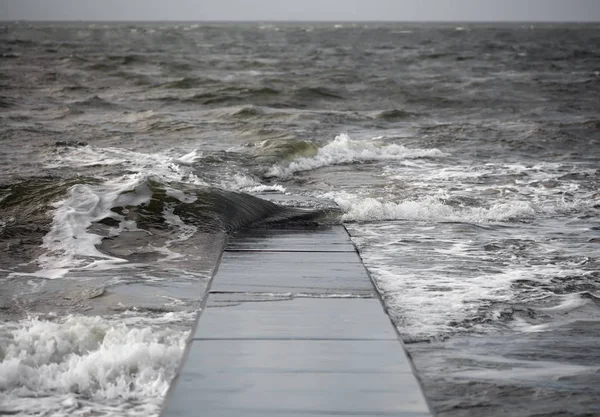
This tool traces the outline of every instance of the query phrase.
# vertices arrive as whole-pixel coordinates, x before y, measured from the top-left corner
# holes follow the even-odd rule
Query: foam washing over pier
[[[338,225],[308,230],[249,230],[236,234],[231,238],[205,296],[204,307],[195,324],[179,371],[167,396],[162,415],[166,417],[185,416],[332,416],[427,416],[431,415],[410,361],[397,334],[384,309],[376,290],[344,226]]]

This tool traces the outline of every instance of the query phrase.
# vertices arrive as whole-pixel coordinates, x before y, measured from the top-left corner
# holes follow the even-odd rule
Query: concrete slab
[[[235,234],[228,244],[226,250],[230,251],[289,251],[336,252],[340,251],[349,252],[355,252],[355,249],[345,229],[341,226],[335,226],[326,228],[314,230],[282,230],[272,229],[245,231]]]
[[[211,307],[209,297],[209,303],[197,325],[192,335],[193,339],[321,339],[391,340],[398,342],[397,336],[382,308],[380,302],[377,298],[364,299],[340,298],[302,298],[283,301],[243,302],[238,305]]]
[[[213,340],[209,341],[194,341],[190,347],[187,365],[179,377],[178,389],[171,398],[168,409],[168,416],[191,416],[190,410],[197,410],[198,414],[210,416],[333,416],[429,416],[427,405],[419,393],[419,388],[410,371],[410,366],[396,341],[317,341],[245,340],[234,343],[230,341]]]
[[[431,415],[409,360],[368,275],[344,228],[338,226],[325,230],[305,231],[258,230],[237,234],[231,239],[211,284],[203,312],[193,330],[180,371],[167,396],[162,415],[166,417],[203,415],[211,417],[308,416],[380,416],[423,417]]]
[[[230,252],[226,251],[223,255],[217,276],[210,289],[215,292],[309,292],[363,294],[375,294],[373,286],[366,276],[366,270],[355,252]]]

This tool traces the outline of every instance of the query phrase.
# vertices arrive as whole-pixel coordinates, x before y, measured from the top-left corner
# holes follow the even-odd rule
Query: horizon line
[[[273,19],[229,19],[184,20],[172,19],[164,19],[160,20],[148,19],[116,19],[104,20],[82,19],[64,19],[60,20],[30,19],[22,18],[24,19],[0,19],[0,23],[13,23],[24,22],[47,23],[289,23],[362,23],[391,23],[414,24],[430,23],[445,24],[488,24],[493,23],[510,24],[600,24],[600,20],[496,20],[374,20],[349,20],[341,19],[337,20],[303,19],[296,20],[288,19],[281,20]]]

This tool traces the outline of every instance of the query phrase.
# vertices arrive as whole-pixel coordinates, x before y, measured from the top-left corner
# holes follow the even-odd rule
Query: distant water
[[[347,225],[411,353],[428,396],[438,416],[600,416],[600,25],[460,25],[374,24],[53,24],[3,23],[0,32],[0,415],[156,415],[176,368],[203,291],[228,233],[248,226],[283,227],[342,221]]]

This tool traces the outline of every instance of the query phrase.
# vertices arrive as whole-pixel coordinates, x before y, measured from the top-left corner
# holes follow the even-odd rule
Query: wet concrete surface
[[[0,268],[2,283],[0,290],[0,321],[14,321],[33,315],[62,316],[68,314],[107,315],[129,310],[154,312],[187,311],[197,309],[215,266],[226,243],[226,237],[222,234],[197,233],[186,241],[187,247],[174,242],[167,248],[173,252],[160,251],[160,244],[164,243],[164,236],[126,232],[113,239],[104,239],[98,250],[123,261],[114,264],[108,268],[71,268],[61,277],[49,279],[44,277],[44,271],[34,259],[26,263],[10,265],[7,269]]]
[[[231,252],[226,251],[223,256],[218,275],[220,279],[215,279],[211,288],[212,292],[272,292],[276,293],[287,292],[312,293],[322,294],[375,295],[373,287],[369,281],[365,279],[365,271],[364,267],[355,253],[350,252]]]
[[[224,253],[205,300],[205,307],[195,325],[179,372],[170,389],[162,416],[323,416],[340,415],[363,416],[427,416],[431,415],[410,361],[346,232],[342,225],[316,230],[264,230],[245,232],[233,236]]]

